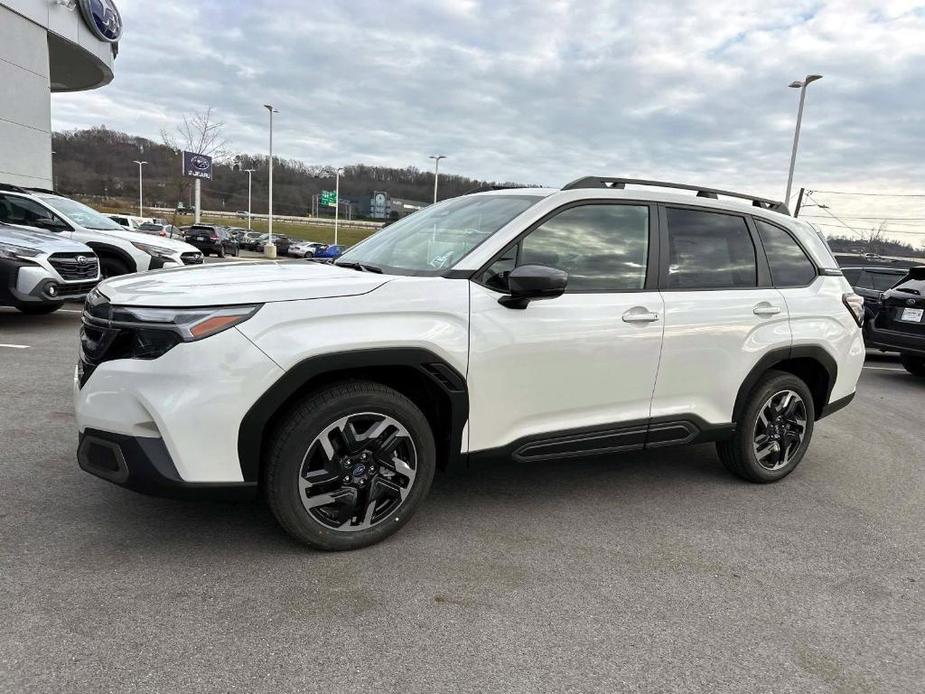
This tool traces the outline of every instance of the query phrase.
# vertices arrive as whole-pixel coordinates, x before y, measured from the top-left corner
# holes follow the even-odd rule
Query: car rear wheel
[[[752,482],[765,483],[777,481],[791,473],[803,458],[811,440],[815,415],[811,393],[803,381],[790,373],[770,371],[753,389],[736,423],[736,429],[732,439],[717,443],[718,455],[727,469],[734,474]]]
[[[226,256],[224,245],[220,245],[218,249],[217,256],[220,258],[225,258]]]
[[[925,358],[906,354],[900,354],[900,361],[903,367],[911,374],[915,376],[925,378]]]
[[[381,384],[363,381],[351,381],[333,385],[309,395],[289,413],[274,435],[274,441],[267,460],[265,492],[270,506],[279,523],[297,540],[321,550],[351,550],[379,542],[395,532],[408,521],[429,491],[435,470],[435,443],[427,419],[418,407],[405,396]]]

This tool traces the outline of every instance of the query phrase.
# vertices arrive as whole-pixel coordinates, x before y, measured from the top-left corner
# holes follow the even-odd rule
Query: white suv
[[[0,183],[0,222],[16,227],[58,233],[62,237],[85,244],[95,252],[99,259],[102,277],[108,277],[163,268],[177,267],[203,263],[203,255],[194,247],[182,241],[160,238],[127,230],[108,217],[77,201],[43,190],[22,188]]]
[[[864,311],[820,235],[772,201],[708,189],[627,179],[584,178],[560,190],[518,189],[475,194],[441,202],[387,227],[345,253],[334,265],[290,261],[191,268],[105,281],[87,300],[74,390],[80,435],[78,462],[86,471],[141,492],[192,494],[227,489],[262,490],[280,523],[299,540],[323,549],[351,549],[381,540],[405,523],[427,494],[436,469],[468,456],[504,456],[526,463],[712,441],[729,470],[753,482],[773,482],[789,474],[804,457],[816,421],[851,401],[865,354],[860,325]],[[658,192],[653,185],[699,192]]]

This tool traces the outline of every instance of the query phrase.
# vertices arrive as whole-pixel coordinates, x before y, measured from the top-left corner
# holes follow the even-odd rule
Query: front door
[[[600,201],[567,206],[539,223],[498,256],[470,285],[471,315],[468,383],[470,398],[469,451],[505,448],[522,458],[557,457],[640,447],[644,442],[652,392],[656,377],[663,330],[663,302],[655,286],[657,248],[653,206],[643,203],[613,203]],[[521,311],[497,303],[506,287],[506,276],[515,266],[538,263],[566,271],[569,276],[566,293],[555,299],[533,301]]]

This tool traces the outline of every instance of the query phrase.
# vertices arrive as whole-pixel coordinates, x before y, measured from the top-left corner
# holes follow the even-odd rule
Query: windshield
[[[339,265],[354,263],[374,266],[395,274],[436,275],[451,267],[481,243],[542,198],[534,195],[479,195],[450,199],[423,209],[381,230],[343,254],[337,261]]]
[[[88,229],[101,230],[126,231],[123,227],[104,215],[83,204],[71,199],[55,196],[38,196],[49,206],[56,211],[66,216],[78,225]]]

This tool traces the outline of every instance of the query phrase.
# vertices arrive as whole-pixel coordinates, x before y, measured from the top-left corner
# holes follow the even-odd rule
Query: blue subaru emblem
[[[366,466],[363,464],[358,464],[353,467],[352,472],[353,477],[359,477],[363,475],[366,471]]]
[[[122,30],[122,21],[121,16],[113,0],[79,0],[80,9],[86,23],[94,35],[101,40],[113,43],[117,42],[121,36]]]
[[[206,171],[210,168],[211,164],[210,160],[208,158],[200,156],[195,156],[191,159],[191,163],[193,167],[200,171]]]

